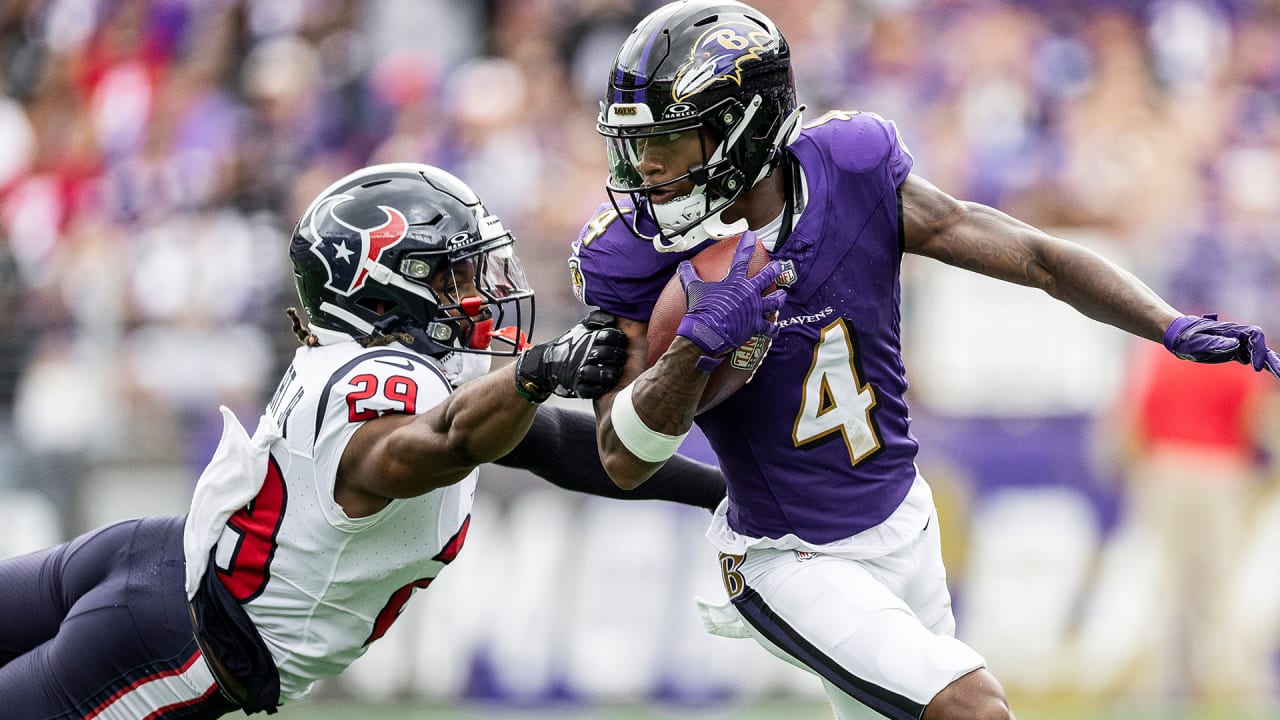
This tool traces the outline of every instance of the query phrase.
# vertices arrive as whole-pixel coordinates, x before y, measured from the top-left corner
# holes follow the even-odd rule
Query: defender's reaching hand
[[[595,399],[610,390],[621,376],[626,357],[627,338],[621,331],[611,326],[613,318],[605,313],[594,312],[555,340],[535,345],[522,353],[516,363],[516,390],[532,402],[541,403],[553,393],[562,397]]]
[[[1202,363],[1221,363],[1234,360],[1243,364],[1250,364],[1257,372],[1265,369],[1280,379],[1280,355],[1267,347],[1263,331],[1258,327],[1218,321],[1216,313],[1202,316],[1184,316],[1175,320],[1165,332],[1163,341],[1166,348],[1180,358]]]

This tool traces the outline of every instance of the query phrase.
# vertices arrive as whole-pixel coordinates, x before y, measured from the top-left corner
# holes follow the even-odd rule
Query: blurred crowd
[[[84,489],[106,476],[143,476],[156,467],[184,494],[217,442],[219,402],[253,418],[295,346],[283,310],[295,301],[284,249],[293,223],[310,197],[342,174],[371,162],[414,161],[438,164],[465,179],[514,232],[538,297],[539,338],[579,318],[565,266],[569,243],[603,197],[604,152],[592,123],[614,51],[637,20],[660,3],[644,0],[7,0],[0,10],[0,487],[36,489],[56,506],[64,535],[94,524]],[[1026,0],[1015,2],[944,0],[758,0],[791,42],[799,94],[813,120],[830,108],[872,111],[897,122],[921,175],[956,196],[992,204],[1050,230],[1102,236],[1128,266],[1185,311],[1213,311],[1270,328],[1280,292],[1280,0]]]

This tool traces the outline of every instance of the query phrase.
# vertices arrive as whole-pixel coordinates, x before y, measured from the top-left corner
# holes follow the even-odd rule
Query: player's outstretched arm
[[[602,465],[597,448],[596,421],[591,413],[545,404],[540,407],[526,435],[511,452],[496,460],[497,464],[526,470],[564,489],[609,498],[631,500],[662,500],[714,510],[725,495],[725,483],[718,468],[677,454],[673,456],[642,485],[634,490],[623,490],[613,483]]]
[[[1159,342],[1180,358],[1207,363],[1237,361],[1280,376],[1280,356],[1267,348],[1262,331],[1258,327],[1218,321],[1216,316],[1184,316],[1129,272],[1087,248],[1056,238],[988,206],[956,200],[919,177],[909,176],[901,185],[906,250],[1014,283],[1036,287],[1069,304],[1087,316],[1152,341]]]
[[[459,386],[443,403],[420,415],[392,414],[370,420],[357,430],[343,453],[335,495],[350,515],[349,503],[375,512],[391,498],[412,497],[459,481],[479,465],[509,453],[527,432],[539,404],[554,393],[568,397],[597,397],[618,381],[625,356],[625,337],[614,328],[589,328],[579,324],[557,339],[531,347],[514,363]]]
[[[703,281],[688,261],[682,262],[677,271],[686,294],[687,310],[670,345],[651,368],[635,374],[646,354],[645,323],[619,323],[631,342],[627,376],[620,391],[606,394],[596,404],[599,449],[604,466],[617,486],[631,490],[645,481],[673,455],[689,431],[708,376],[727,354],[756,336],[775,337],[779,329],[773,319],[785,300],[785,291],[764,292],[773,284],[782,268],[776,260],[767,264],[756,274],[748,277],[748,264],[757,241],[749,231],[739,241],[727,275],[722,281]]]
[[[1087,248],[1052,236],[995,209],[976,203],[958,201],[921,178],[911,175],[901,185],[906,250],[996,278],[1039,289],[1071,305],[1087,316],[1157,343],[1179,313],[1132,274]]]

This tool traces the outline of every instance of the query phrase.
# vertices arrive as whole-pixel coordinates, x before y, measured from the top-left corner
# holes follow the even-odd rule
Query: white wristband
[[[680,446],[688,433],[675,436],[658,432],[648,427],[638,415],[632,401],[633,384],[627,386],[615,397],[611,412],[611,419],[614,432],[623,445],[634,455],[641,460],[652,463],[664,462],[674,454]]]

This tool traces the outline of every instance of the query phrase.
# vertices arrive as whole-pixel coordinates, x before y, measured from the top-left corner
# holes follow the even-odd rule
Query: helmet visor
[[[617,190],[630,191],[643,189],[646,183],[644,165],[678,168],[677,177],[688,175],[689,166],[703,163],[699,130],[695,128],[663,133],[623,136],[607,138],[607,149],[612,183]],[[696,151],[697,155],[689,155],[690,147]],[[665,178],[665,182],[675,178]]]
[[[492,301],[499,301],[531,296],[533,291],[529,283],[522,264],[509,239],[506,243],[486,250],[478,256],[477,288],[483,296]]]
[[[619,106],[615,105],[607,109],[597,121],[597,132],[605,138],[612,187],[620,192],[640,190],[645,184],[642,162],[668,163],[678,148],[697,148],[696,157],[690,158],[691,162],[702,162],[700,136],[701,121],[695,116],[655,122],[647,122],[647,112],[638,113],[640,117],[634,120],[618,112]],[[685,168],[681,168],[680,175],[684,174]],[[645,106],[636,106],[646,111]]]

